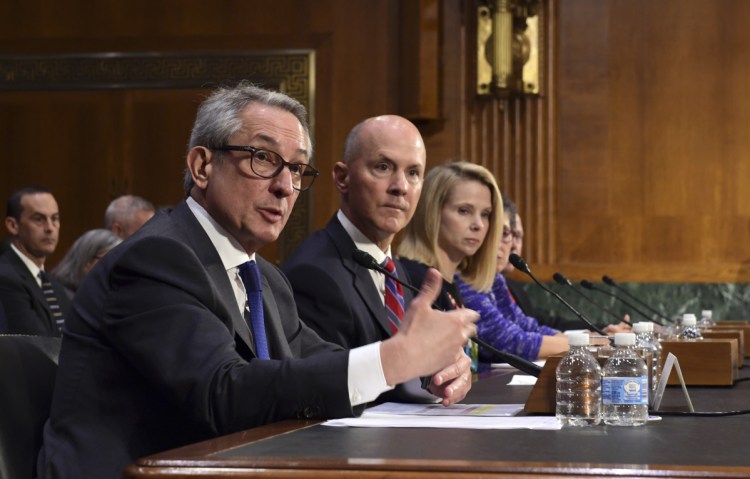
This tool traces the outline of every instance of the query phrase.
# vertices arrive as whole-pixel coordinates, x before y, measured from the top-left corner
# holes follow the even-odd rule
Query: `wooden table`
[[[324,426],[315,421],[288,421],[250,430],[151,456],[140,460],[126,471],[127,478],[253,478],[258,477],[291,478],[465,478],[631,477],[709,478],[750,477],[750,454],[747,441],[750,436],[750,416],[742,415],[726,417],[686,417],[664,416],[662,420],[633,428],[602,426],[587,428],[566,428],[559,431],[369,428],[336,428]],[[507,386],[511,373],[497,371],[481,375],[465,403],[523,403],[530,390],[528,386]],[[736,410],[750,407],[750,383],[740,382],[733,387],[689,388],[696,411]],[[679,409],[685,407],[678,388],[670,388],[663,401],[662,410]]]

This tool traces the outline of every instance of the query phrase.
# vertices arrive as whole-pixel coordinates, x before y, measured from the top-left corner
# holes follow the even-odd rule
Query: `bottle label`
[[[639,377],[606,377],[602,378],[602,404],[633,405],[648,404],[648,375]]]

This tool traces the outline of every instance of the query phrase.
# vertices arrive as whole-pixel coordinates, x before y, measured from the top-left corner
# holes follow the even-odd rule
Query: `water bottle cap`
[[[691,326],[695,326],[696,324],[696,317],[694,314],[690,313],[687,313],[683,314],[682,324],[689,327]]]
[[[614,337],[615,339],[615,345],[622,346],[631,346],[635,344],[635,333],[615,333]]]
[[[581,346],[588,345],[590,337],[588,333],[572,333],[566,335],[570,346]]]
[[[649,331],[648,325],[652,323],[644,322],[636,322],[638,323],[634,323],[632,327],[632,331],[637,334],[640,333],[644,333]]]

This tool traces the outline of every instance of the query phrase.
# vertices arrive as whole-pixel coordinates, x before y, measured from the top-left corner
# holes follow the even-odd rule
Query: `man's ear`
[[[11,216],[9,216],[5,218],[5,226],[10,235],[14,237],[18,235],[18,224],[15,218]]]
[[[341,162],[336,162],[333,168],[332,177],[335,185],[341,194],[348,192],[349,174],[349,168],[345,163]]]
[[[195,146],[188,153],[186,161],[188,170],[189,170],[196,186],[201,189],[206,189],[212,166],[212,152],[207,148],[200,146]]]

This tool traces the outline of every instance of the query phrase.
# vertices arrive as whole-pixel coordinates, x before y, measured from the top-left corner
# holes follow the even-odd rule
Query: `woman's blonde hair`
[[[421,262],[440,270],[442,265],[437,254],[438,248],[438,239],[442,210],[450,192],[457,183],[468,180],[477,181],[489,188],[491,195],[492,212],[490,218],[489,229],[482,245],[474,255],[466,258],[458,266],[458,272],[461,279],[478,291],[488,291],[492,287],[496,271],[498,245],[501,238],[503,215],[502,197],[494,177],[491,172],[482,166],[467,162],[456,162],[437,166],[431,169],[425,178],[421,196],[413,217],[406,227],[398,251],[399,256]]]

